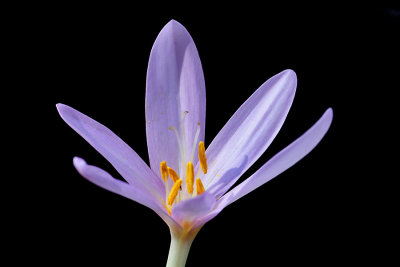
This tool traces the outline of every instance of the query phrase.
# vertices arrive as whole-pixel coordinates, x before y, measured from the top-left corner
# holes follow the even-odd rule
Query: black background
[[[72,106],[110,128],[148,162],[145,132],[144,104],[146,72],[149,53],[157,34],[170,19],[175,19],[187,28],[197,45],[205,74],[207,102],[206,127],[206,146],[210,142],[238,107],[268,78],[287,68],[293,69],[298,75],[297,93],[287,120],[272,145],[243,178],[247,177],[276,153],[292,142],[313,124],[329,106],[334,110],[333,124],[325,138],[307,157],[277,178],[231,205],[201,229],[192,246],[186,266],[207,266],[234,265],[259,266],[292,263],[319,264],[351,262],[358,263],[386,258],[393,253],[388,244],[395,234],[390,227],[394,222],[396,190],[392,183],[396,175],[389,170],[398,156],[390,156],[390,151],[396,151],[397,98],[399,67],[399,11],[395,9],[347,8],[280,9],[261,7],[198,7],[181,10],[156,6],[149,8],[96,5],[90,6],[25,6],[17,11],[6,26],[10,33],[8,54],[11,59],[7,72],[12,79],[9,88],[15,94],[10,101],[10,111],[19,117],[14,121],[22,146],[17,152],[18,166],[13,169],[20,189],[11,190],[10,204],[12,232],[9,248],[16,253],[15,262],[24,260],[57,266],[62,263],[94,265],[104,263],[114,266],[163,266],[166,262],[170,239],[168,228],[153,211],[99,188],[82,179],[72,166],[72,157],[79,156],[119,177],[115,170],[89,145],[63,122],[56,111],[55,104],[62,103]]]

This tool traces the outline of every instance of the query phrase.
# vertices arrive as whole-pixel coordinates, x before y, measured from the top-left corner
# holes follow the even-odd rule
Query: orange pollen
[[[173,168],[168,167],[168,171],[169,175],[174,183],[178,180],[180,179],[176,172],[172,169]]]
[[[197,178],[196,181],[196,187],[197,195],[199,195],[205,192],[205,190],[200,178]]]
[[[207,164],[207,160],[205,152],[205,146],[203,141],[200,141],[199,144],[198,149],[198,153],[200,165],[202,169],[204,174],[207,174],[207,170],[208,168]]]
[[[178,179],[174,184],[168,196],[168,205],[172,205],[177,195],[182,183],[182,180],[180,179]]]
[[[192,162],[189,161],[187,164],[186,175],[186,180],[188,193],[191,194],[193,193],[194,179],[194,170]]]
[[[168,180],[168,168],[166,162],[167,161],[162,161],[160,164],[160,168],[161,176],[164,182],[167,180]]]

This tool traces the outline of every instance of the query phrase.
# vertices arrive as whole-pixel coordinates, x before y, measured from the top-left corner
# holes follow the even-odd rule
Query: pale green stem
[[[166,266],[169,267],[184,267],[188,256],[191,245],[199,229],[198,230],[190,233],[182,231],[176,232],[171,230],[171,241],[168,258]]]

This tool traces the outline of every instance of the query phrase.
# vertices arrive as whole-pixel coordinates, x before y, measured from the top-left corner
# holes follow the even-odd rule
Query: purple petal
[[[194,222],[192,223],[192,227],[195,228],[201,227],[203,225],[209,221],[214,218],[228,205],[226,199],[220,198],[222,199],[219,199],[214,207],[211,211],[206,214],[202,216],[198,216]]]
[[[182,158],[181,160],[186,162],[190,156],[194,138],[199,122],[201,128],[199,140],[204,140],[205,115],[205,88],[203,72],[198,52],[190,35],[184,27],[173,19],[160,31],[151,51],[147,74],[146,105],[146,127],[147,141],[151,168],[158,174],[160,162],[165,160],[168,165],[179,172],[183,167],[179,166],[180,156],[179,147],[175,133],[167,128],[172,127],[176,128],[181,136],[186,135],[186,160]],[[184,119],[184,127],[182,127],[182,116],[186,110],[188,112]],[[197,155],[197,145],[195,153]]]
[[[74,156],[73,163],[78,172],[85,178],[91,182],[105,189],[135,201],[151,209],[157,213],[167,224],[172,225],[176,225],[176,223],[168,214],[165,209],[160,204],[164,201],[161,199],[156,199],[153,197],[143,193],[142,191],[124,182],[114,178],[109,174],[103,170],[95,166],[89,165],[82,159]]]
[[[209,163],[209,174],[201,179],[206,182],[207,190],[218,197],[224,194],[237,180],[262,154],[266,150],[277,134],[284,122],[294,98],[297,81],[295,73],[291,70],[286,70],[269,79],[240,107],[223,128],[210,145],[206,152]]]
[[[63,104],[56,104],[60,115],[66,123],[80,135],[111,163],[114,167],[128,183],[147,193],[165,197],[164,186],[161,180],[157,177],[140,157],[125,143],[116,135],[107,128],[94,120],[74,109]]]
[[[254,174],[223,196],[220,200],[222,205],[218,205],[221,209],[257,188],[291,167],[309,153],[321,140],[328,130],[331,124],[333,116],[332,108],[329,108],[317,122],[306,132],[300,137],[273,157]]]
[[[213,209],[216,204],[216,198],[212,195],[206,192],[193,198],[188,199],[180,202],[172,209],[172,217],[176,220],[182,224],[184,222],[190,222],[199,217],[201,217],[209,213]]]

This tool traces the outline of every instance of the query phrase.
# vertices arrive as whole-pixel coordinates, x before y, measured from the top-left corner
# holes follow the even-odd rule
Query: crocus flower
[[[171,234],[171,243],[167,266],[184,266],[192,241],[202,226],[221,212],[224,208],[289,168],[311,151],[325,135],[332,121],[332,110],[328,109],[322,116],[309,130],[263,165],[259,170],[231,190],[231,188],[240,177],[266,150],[279,131],[288,113],[294,98],[297,80],[293,70],[286,70],[274,76],[261,85],[234,114],[206,149],[204,142],[206,102],[204,77],[199,56],[193,40],[185,28],[177,22],[172,20],[160,32],[151,51],[148,67],[145,110],[146,116],[146,130],[150,167],[125,143],[109,129],[89,117],[66,105],[58,104],[57,108],[63,120],[104,156],[127,182],[114,178],[105,171],[95,166],[89,165],[81,158],[75,157],[73,163],[78,172],[84,177],[98,186],[128,198],[148,207],[158,214],[169,226]]]

